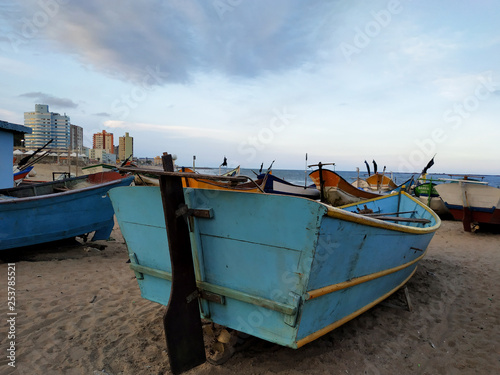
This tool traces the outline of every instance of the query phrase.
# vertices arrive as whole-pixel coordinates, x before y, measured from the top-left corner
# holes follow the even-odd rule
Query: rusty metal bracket
[[[223,305],[225,304],[225,297],[221,295],[214,293],[213,293],[206,291],[201,291],[200,298],[204,299],[211,302],[217,303]]]
[[[206,218],[208,219],[213,218],[213,211],[210,207],[210,209],[191,209],[186,205],[182,205],[175,211],[176,217],[185,216],[189,216],[201,218]]]

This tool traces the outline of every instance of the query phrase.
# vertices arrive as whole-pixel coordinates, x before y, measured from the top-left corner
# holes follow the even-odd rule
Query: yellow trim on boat
[[[311,342],[335,329],[344,324],[368,310],[388,297],[399,289],[405,284],[406,284],[416,271],[417,267],[415,267],[415,270],[399,285],[395,288],[371,303],[358,310],[347,316],[329,325],[301,339],[296,342],[296,348],[299,348],[306,344]]]
[[[344,289],[366,282],[397,272],[412,265],[422,259],[425,255],[426,251],[424,253],[412,261],[393,268],[382,271],[359,277],[355,278],[351,280],[327,286],[307,292],[305,300],[308,300],[316,298],[336,291]]]
[[[397,231],[414,234],[420,234],[431,233],[437,230],[441,224],[441,220],[431,209],[415,199],[405,192],[401,192],[401,194],[405,195],[427,211],[434,217],[436,224],[432,226],[423,228],[402,225],[400,224],[390,223],[366,216],[344,210],[344,208],[358,205],[360,202],[339,207],[340,208],[325,205],[328,209],[327,216],[360,224],[385,229]],[[372,202],[381,199],[385,199],[394,195],[390,195],[368,200],[363,202]]]

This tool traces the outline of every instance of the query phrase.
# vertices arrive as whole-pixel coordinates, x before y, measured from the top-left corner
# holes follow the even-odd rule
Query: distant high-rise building
[[[109,133],[104,130],[103,129],[102,133],[97,133],[93,135],[93,149],[101,149],[105,150],[109,154],[114,154],[114,150],[113,135],[112,133]]]
[[[133,137],[130,137],[128,132],[126,132],[124,137],[119,137],[119,145],[118,158],[122,161],[132,156],[133,156]]]
[[[71,150],[74,150],[80,153],[82,152],[83,146],[83,128],[79,126],[75,125],[70,125],[70,146]]]
[[[25,136],[25,147],[29,149],[36,149],[43,146],[52,139],[53,140],[48,147],[52,150],[57,151],[67,151],[70,144],[70,120],[69,116],[61,115],[58,113],[49,112],[49,106],[42,104],[35,104],[35,112],[24,112],[24,124],[32,129],[32,133]]]

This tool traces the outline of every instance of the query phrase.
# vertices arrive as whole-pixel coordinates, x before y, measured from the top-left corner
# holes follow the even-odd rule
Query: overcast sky
[[[364,1],[240,0],[104,1],[36,0],[12,1],[0,0],[0,120],[24,124],[24,112],[33,111],[35,104],[48,104],[50,111],[69,115],[72,123],[84,128],[84,146],[91,147],[93,133],[105,130],[114,134],[116,144],[126,131],[134,138],[134,156],[153,157],[166,151],[177,155],[179,164],[190,165],[194,154],[198,166],[218,166],[226,155],[230,166],[255,167],[275,161],[276,169],[303,169],[307,152],[309,164],[335,162],[338,170],[364,169],[364,160],[376,160],[379,167],[386,165],[389,171],[419,171],[437,153],[431,172],[500,174],[500,2],[495,0],[416,0]]]

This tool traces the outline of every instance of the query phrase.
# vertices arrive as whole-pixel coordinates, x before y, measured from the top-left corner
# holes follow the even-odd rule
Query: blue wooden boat
[[[264,188],[264,192],[272,194],[278,194],[296,196],[308,198],[313,199],[320,199],[320,192],[314,184],[305,187],[293,184],[280,178],[276,176],[271,173],[265,174],[259,174],[256,179],[264,179],[267,174],[267,179]]]
[[[173,209],[172,220],[189,223],[189,238],[197,290],[189,295],[187,301],[198,300],[200,316],[221,325],[288,347],[299,348],[333,330],[379,303],[403,286],[413,275],[441,221],[433,211],[404,192],[337,208],[309,199],[283,195],[245,193],[187,188],[182,189],[186,207],[173,204],[164,196],[158,186],[117,187],[109,192],[122,233],[127,243],[132,269],[135,273],[143,298],[165,305],[172,304],[171,289],[176,290],[175,277],[182,273],[173,272],[169,245],[178,240],[178,236],[167,236],[166,223],[167,210]]]
[[[24,186],[0,190],[0,250],[4,250],[59,240],[79,236],[84,236],[95,231],[92,240],[108,239],[114,224],[113,216],[114,212],[111,203],[106,194],[109,189],[119,186],[131,185],[134,176],[125,176],[117,172],[103,172],[59,181],[31,184]]]

